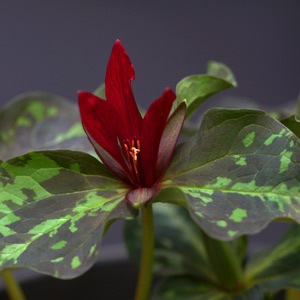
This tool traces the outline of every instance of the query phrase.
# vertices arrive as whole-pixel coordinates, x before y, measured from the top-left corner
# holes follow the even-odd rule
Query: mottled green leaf
[[[261,252],[251,257],[246,267],[246,276],[248,281],[258,284],[263,288],[267,290],[277,290],[281,288],[288,287],[300,289],[300,226],[295,224],[291,226],[287,232],[277,244],[270,249]]]
[[[299,139],[281,123],[261,111],[249,110],[211,109],[205,115],[198,134],[186,142],[178,146],[174,154],[171,162],[164,176],[164,186],[182,190],[175,199],[177,203],[183,203],[187,200],[191,215],[198,224],[210,235],[218,239],[230,240],[244,234],[252,234],[260,231],[271,221],[277,218],[288,218],[300,223],[300,156]],[[166,200],[172,202],[172,199]]]
[[[124,199],[127,190],[123,183],[117,180],[104,165],[90,155],[79,152],[64,150],[48,151],[32,152],[2,163],[0,171],[0,269],[25,267],[60,278],[72,278],[78,276],[87,270],[95,261],[98,253],[101,240],[107,228],[115,219],[124,218],[131,218],[135,215],[136,211],[129,207]]]
[[[281,121],[282,125],[283,124],[291,130],[294,134],[300,138],[300,122],[295,115],[293,115],[289,117],[282,120]]]
[[[93,152],[92,148],[82,128],[81,121],[79,115],[77,104],[72,103],[61,97],[55,95],[39,92],[34,93],[29,93],[21,95],[10,102],[0,111],[0,159],[5,160],[20,155],[33,150],[52,149],[57,149],[62,148],[89,152]]]
[[[249,290],[235,294],[230,294],[210,286],[200,281],[195,278],[184,276],[174,276],[167,279],[160,283],[154,291],[151,300],[217,300],[260,300],[264,299],[263,293],[258,287],[254,287]]]
[[[213,61],[208,63],[208,70],[206,75],[194,75],[186,77],[179,82],[176,87],[177,101],[178,106],[185,98],[187,102],[187,107],[186,120],[201,106],[203,102],[211,96],[226,89],[237,86],[234,76],[230,69],[222,63],[214,62]]]

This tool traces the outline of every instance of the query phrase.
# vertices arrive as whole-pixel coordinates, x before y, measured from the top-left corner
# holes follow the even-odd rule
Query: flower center
[[[140,142],[136,137],[130,141],[129,139],[124,140],[123,143],[125,150],[127,160],[132,171],[137,182],[138,183],[140,184],[139,180],[138,171],[138,159],[140,152]]]

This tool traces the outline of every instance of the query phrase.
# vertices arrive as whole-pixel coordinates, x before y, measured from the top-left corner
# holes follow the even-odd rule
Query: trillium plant
[[[102,239],[112,223],[120,219],[125,219],[125,241],[131,258],[140,268],[134,300],[174,300],[191,299],[204,300],[246,299],[251,300],[274,299],[280,290],[285,290],[285,300],[300,299],[300,246],[300,126],[296,110],[289,115],[273,112],[243,108],[212,108],[202,115],[200,127],[188,120],[210,96],[237,85],[234,75],[226,65],[213,61],[208,64],[207,74],[187,76],[177,84],[176,95],[169,87],[142,115],[135,101],[130,82],[135,78],[134,68],[122,44],[117,40],[113,46],[106,73],[105,82],[93,93],[79,91],[78,96],[79,108],[61,97],[44,93],[31,93],[22,95],[0,110],[0,262],[1,274],[12,300],[26,299],[11,273],[14,269],[26,268],[61,279],[72,279],[86,272],[97,260]],[[290,224],[284,236],[269,249],[256,253],[247,252],[247,235],[258,233],[272,222],[285,222]],[[153,284],[153,274],[157,279]]]

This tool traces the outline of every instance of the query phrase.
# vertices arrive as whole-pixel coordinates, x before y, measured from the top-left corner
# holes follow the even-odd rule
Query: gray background
[[[166,86],[174,88],[177,82],[187,75],[204,73],[207,61],[212,59],[224,62],[232,68],[239,83],[239,89],[227,93],[248,97],[262,103],[277,105],[296,98],[300,90],[300,1],[282,0],[260,0],[242,1],[238,0],[176,1],[144,1],[132,0],[120,1],[73,0],[31,1],[0,0],[0,80],[1,86],[0,101],[2,105],[18,94],[27,91],[42,90],[62,95],[76,102],[76,92],[80,89],[92,91],[104,80],[106,66],[113,43],[119,37],[129,54],[136,70],[136,79],[133,85],[137,101],[147,107],[152,100],[158,97]]]
[[[113,42],[119,37],[129,54],[136,70],[136,79],[133,86],[137,102],[147,108],[151,101],[158,98],[167,85],[174,89],[177,82],[187,75],[204,73],[207,61],[212,59],[224,62],[234,71],[239,84],[238,89],[227,91],[222,95],[238,95],[256,100],[260,105],[278,106],[296,98],[300,90],[300,1],[281,0],[231,1],[144,1],[98,1],[94,0],[76,1],[61,0],[43,1],[11,1],[0,0],[0,104],[3,105],[18,94],[34,90],[40,90],[58,94],[76,102],[77,89],[92,91],[104,80],[106,67]],[[121,242],[121,229],[119,224],[113,225],[105,240],[106,244]],[[265,241],[280,232],[271,226],[266,232],[255,237],[259,241]],[[212,104],[221,96],[216,96],[211,100]]]

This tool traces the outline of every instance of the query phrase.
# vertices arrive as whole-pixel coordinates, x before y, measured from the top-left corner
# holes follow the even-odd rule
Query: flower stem
[[[21,289],[21,288],[15,279],[11,271],[7,270],[4,270],[0,272],[3,279],[4,283],[6,287],[6,290],[11,300],[26,300],[26,299]]]
[[[138,280],[135,297],[134,300],[147,300],[148,298],[152,283],[152,275],[154,247],[154,237],[153,218],[152,205],[148,204],[147,206],[142,207],[142,251],[140,265],[139,275]]]
[[[300,290],[296,290],[288,288],[285,291],[285,300],[296,300],[300,299]]]

